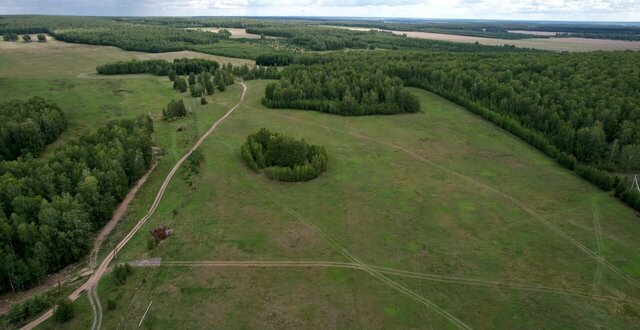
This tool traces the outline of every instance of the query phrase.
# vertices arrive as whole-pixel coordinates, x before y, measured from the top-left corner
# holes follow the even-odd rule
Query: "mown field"
[[[172,182],[156,213],[117,257],[119,262],[160,257],[164,261],[349,261],[337,248],[341,247],[368,265],[415,272],[414,277],[384,275],[443,309],[471,328],[636,328],[640,326],[640,248],[637,243],[640,226],[636,213],[513,137],[455,105],[423,90],[413,89],[424,110],[418,114],[348,118],[313,112],[268,109],[259,104],[267,81],[249,81],[246,102],[223,123],[202,146],[205,161],[195,187],[190,188],[179,173]],[[326,267],[181,267],[168,265],[157,268],[136,268],[123,286],[117,286],[108,274],[98,288],[104,312],[103,329],[137,327],[149,303],[153,301],[142,327],[153,328],[337,328],[447,328],[453,325],[438,313],[361,270]],[[166,77],[133,76],[86,79],[96,65],[117,59],[128,59],[132,53],[107,47],[71,46],[55,52],[40,45],[39,51],[14,49],[0,53],[0,98],[39,96],[50,98],[69,110],[70,128],[61,139],[75,136],[107,120],[151,111],[156,117],[170,99],[179,97]],[[325,146],[330,157],[329,170],[311,183],[279,184],[247,169],[240,160],[239,149],[247,135],[263,127]],[[167,153],[135,199],[127,215],[105,246],[110,248],[148,209],[166,173],[198,132],[202,132],[239,99],[241,87],[237,85],[215,95],[208,106],[198,108],[196,116],[170,123],[156,123],[156,141]],[[85,295],[76,302],[76,318],[63,326],[71,329],[88,327],[93,317]],[[172,236],[151,251],[147,249],[148,230],[166,224],[173,229]],[[608,268],[583,249],[595,252],[614,266]],[[631,281],[614,272],[617,268],[632,277]],[[174,131],[178,125],[189,127],[184,134]],[[43,328],[61,328],[50,320]],[[115,309],[106,309],[108,300],[115,301]]]
[[[528,146],[456,106],[424,91],[414,90],[422,102],[423,114],[380,117],[346,118],[311,112],[266,109],[259,103],[266,81],[251,81],[247,100],[204,144],[205,163],[196,187],[191,190],[181,178],[173,181],[157,213],[121,253],[119,261],[159,258],[165,261],[348,261],[335,247],[299,220],[309,221],[366,264],[429,274],[428,280],[389,275],[392,279],[441,307],[472,328],[633,328],[639,325],[638,287],[599,263],[552,227],[609,260],[636,280],[640,277],[639,247],[634,243],[640,229],[636,213],[558,166]],[[154,301],[143,324],[149,328],[206,327],[214,323],[221,327],[451,327],[446,319],[362,271],[337,268],[227,267],[182,267],[166,265],[159,268],[138,268],[124,286],[117,287],[106,277],[98,288],[102,301],[117,300],[117,308],[105,312],[103,327],[136,327],[150,301]],[[329,170],[313,182],[294,184],[275,183],[246,169],[240,161],[238,148],[246,136],[263,126],[325,146],[330,156]],[[152,251],[146,250],[147,231],[163,224],[174,229],[172,236]],[[149,189],[138,198],[128,221],[142,214],[156,190]],[[71,327],[92,318],[87,312],[70,323]],[[538,218],[513,201],[523,202]],[[543,291],[541,287],[553,288],[554,292]],[[595,300],[591,294],[608,300]],[[597,232],[603,238],[598,245]]]

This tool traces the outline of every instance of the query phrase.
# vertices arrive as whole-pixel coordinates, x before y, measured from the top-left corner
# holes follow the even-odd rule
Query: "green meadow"
[[[555,163],[525,143],[458,106],[423,90],[411,89],[421,102],[422,113],[387,116],[343,117],[308,111],[269,109],[260,104],[268,80],[248,81],[245,102],[218,127],[201,148],[205,159],[195,185],[189,187],[181,170],[173,179],[157,211],[119,254],[117,263],[158,257],[165,261],[309,261],[350,262],[343,250],[367,265],[394,269],[385,277],[444,310],[471,328],[576,328],[640,328],[640,220],[633,210]],[[455,326],[442,315],[363,270],[328,267],[247,267],[177,266],[169,264],[155,268],[136,267],[123,285],[116,285],[110,273],[101,280],[98,291],[104,311],[103,329],[136,328],[151,301],[142,327],[157,329],[200,328],[447,328]],[[94,66],[133,55],[107,46],[60,46],[56,52],[38,44],[48,55],[18,47],[0,52],[0,99],[41,96],[59,103],[67,112],[71,125],[57,143],[80,135],[111,119],[150,113],[156,118],[154,140],[165,152],[123,220],[102,247],[104,256],[148,210],[167,172],[199,135],[238,101],[242,88],[238,83],[211,97],[207,106],[173,90],[167,77],[141,76],[93,76]],[[240,160],[240,147],[248,135],[263,127],[326,147],[330,166],[320,177],[305,183],[278,183],[248,169]],[[160,121],[160,112],[170,100],[183,98],[195,111],[187,118],[172,122]],[[62,326],[71,329],[89,327],[93,316],[85,294],[74,303],[77,317]],[[146,244],[151,229],[161,226],[173,228],[171,236],[149,251]],[[61,328],[50,320],[42,328]],[[108,300],[116,302],[112,309],[106,308]],[[183,132],[175,131],[179,125],[188,128]]]

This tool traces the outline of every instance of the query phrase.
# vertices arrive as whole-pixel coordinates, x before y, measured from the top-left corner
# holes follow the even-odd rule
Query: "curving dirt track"
[[[77,299],[84,291],[88,291],[88,296],[95,313],[92,329],[99,329],[101,325],[102,315],[102,309],[97,294],[96,287],[100,279],[107,269],[111,261],[116,258],[117,252],[123,248],[154,213],[158,206],[171,180],[182,164],[204,141],[217,127],[221,123],[234,111],[240,106],[244,99],[246,94],[247,88],[244,83],[239,82],[243,89],[240,99],[227,113],[212,125],[191,148],[173,167],[164,180],[152,205],[147,213],[117,245],[105,258],[100,265],[87,282],[70,294],[68,298],[73,301]],[[24,330],[33,329],[53,315],[53,309],[49,309],[48,311],[22,328]]]

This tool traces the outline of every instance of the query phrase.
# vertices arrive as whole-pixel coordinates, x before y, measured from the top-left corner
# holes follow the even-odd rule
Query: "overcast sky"
[[[640,0],[64,0],[0,0],[0,14],[53,14],[86,15],[147,16],[336,16],[438,18],[512,19],[521,20],[585,20],[614,21],[640,21]]]

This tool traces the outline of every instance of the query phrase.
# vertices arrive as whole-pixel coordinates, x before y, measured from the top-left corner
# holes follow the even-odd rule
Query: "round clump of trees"
[[[242,158],[247,165],[256,172],[263,170],[267,176],[271,179],[288,182],[308,181],[317,177],[327,169],[328,156],[323,146],[311,145],[302,140],[298,140],[292,137],[279,133],[275,133],[263,128],[257,132],[248,136],[241,148],[241,154]]]

